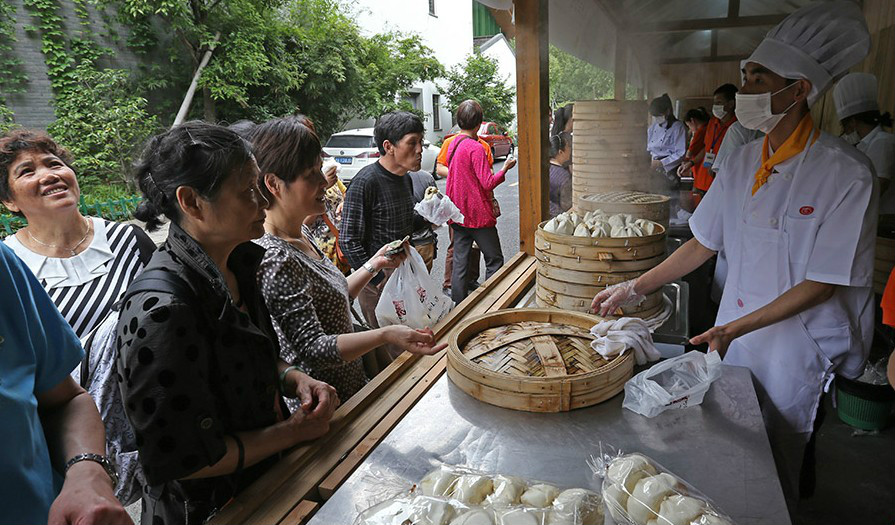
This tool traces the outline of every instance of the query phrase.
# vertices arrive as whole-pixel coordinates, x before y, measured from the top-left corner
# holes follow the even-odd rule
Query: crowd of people
[[[270,467],[287,448],[326,434],[333,411],[401,352],[430,355],[443,349],[430,329],[416,330],[402,325],[378,326],[375,309],[385,283],[414,246],[431,270],[437,238],[433,226],[413,211],[435,179],[420,169],[424,125],[416,114],[397,111],[380,116],[374,132],[381,159],[360,171],[347,189],[322,158],[322,146],[312,121],[300,114],[257,124],[243,120],[228,127],[197,121],[185,123],[149,139],[131,176],[144,198],[134,214],[150,232],[169,222],[168,237],[158,249],[140,226],[83,216],[79,210],[80,189],[70,154],[45,133],[16,129],[0,138],[0,203],[28,222],[0,246],[2,292],[7,305],[0,316],[0,345],[16,348],[0,354],[3,385],[15,402],[0,405],[3,420],[14,427],[0,461],[15,480],[4,522],[129,523],[122,506],[141,500],[143,524],[203,522]],[[449,284],[454,301],[463,301],[474,282],[472,244],[476,242],[485,256],[488,277],[504,264],[495,224],[500,212],[492,193],[515,161],[493,174],[491,149],[475,135],[483,119],[481,105],[469,99],[456,112],[462,132],[446,143],[437,169],[448,171],[447,193],[463,213],[464,223],[449,225],[456,245]],[[389,242],[406,239],[400,251],[388,251]],[[355,298],[363,314],[360,320],[351,315]],[[61,487],[52,470],[65,473]]]
[[[291,446],[326,435],[335,409],[401,352],[430,355],[442,350],[431,330],[378,325],[375,310],[387,281],[414,246],[430,270],[438,247],[434,227],[413,210],[436,181],[421,169],[424,123],[413,113],[397,111],[380,116],[373,133],[380,159],[362,169],[346,189],[334,168],[323,164],[321,141],[310,118],[297,114],[258,124],[242,121],[228,127],[194,120],[149,139],[131,176],[144,197],[135,215],[151,231],[169,221],[168,239],[157,248],[140,227],[81,215],[79,185],[70,154],[44,133],[15,129],[0,138],[0,202],[28,224],[0,245],[0,389],[0,417],[6,426],[0,469],[5,475],[3,523],[129,523],[123,505],[142,500],[142,523],[203,523],[266,470]],[[809,109],[824,91],[867,53],[870,37],[857,6],[833,2],[802,8],[776,28],[744,64],[742,90],[725,83],[714,92],[712,110],[692,109],[679,122],[667,94],[651,101],[648,147],[654,169],[671,182],[692,174],[698,206],[690,224],[695,237],[642,277],[609,287],[594,298],[593,310],[606,314],[696,269],[718,254],[716,279],[723,290],[717,326],[691,340],[725,354],[725,362],[751,368],[786,496],[796,495],[818,423],[823,384],[834,372],[853,377],[860,372],[872,337],[872,248],[877,213],[895,207],[895,136],[883,130],[893,122],[878,106],[876,78],[859,72],[843,76],[832,92],[845,140],[817,131]],[[484,117],[478,101],[466,100],[457,109],[458,134],[443,142],[435,173],[447,178],[445,192],[465,218],[451,224],[443,286],[459,304],[478,281],[480,253],[489,277],[505,263],[496,226],[501,210],[493,194],[516,162],[511,159],[495,174],[491,148],[476,135]],[[571,209],[572,107],[556,110],[550,134],[550,215]],[[398,239],[405,244],[396,254],[388,245]],[[363,314],[352,314],[355,299]]]

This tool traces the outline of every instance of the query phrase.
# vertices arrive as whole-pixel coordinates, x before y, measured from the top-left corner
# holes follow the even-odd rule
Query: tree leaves
[[[503,128],[508,128],[514,118],[513,110],[515,94],[515,89],[506,85],[506,79],[500,76],[496,60],[477,54],[468,55],[465,63],[454,67],[447,75],[447,89],[444,91],[453,114],[461,102],[468,99],[473,99],[479,102],[482,107],[485,121],[494,121]]]

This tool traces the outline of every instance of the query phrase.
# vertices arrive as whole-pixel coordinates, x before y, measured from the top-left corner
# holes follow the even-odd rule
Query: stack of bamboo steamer
[[[650,236],[622,238],[592,237],[580,237],[548,232],[543,229],[546,222],[542,222],[535,233],[535,255],[537,260],[536,303],[542,307],[550,307],[581,312],[589,311],[594,296],[608,286],[636,278],[657,265],[664,259],[666,248],[666,229],[660,225],[660,231]],[[660,313],[664,306],[663,296],[661,290],[648,295],[641,304],[624,307],[611,315],[650,318]]]
[[[572,150],[573,202],[577,204],[581,195],[624,190],[643,191],[657,191],[655,184],[660,180],[653,176],[646,147],[648,105],[646,101],[599,100],[595,101],[579,101],[574,104],[573,115],[573,146]]]
[[[624,389],[625,382],[632,377],[634,361],[631,351],[607,360],[589,346],[594,338],[589,329],[602,319],[590,315],[546,309],[508,309],[474,317],[460,324],[452,335],[447,353],[447,373],[452,382],[463,391],[484,402],[510,409],[538,412],[560,412],[593,405],[611,398]]]
[[[636,218],[646,219],[660,224],[667,229],[669,225],[670,211],[670,200],[668,196],[632,191],[612,191],[583,195],[577,200],[578,210],[580,214],[597,210],[601,210],[608,215],[623,213],[631,215]]]

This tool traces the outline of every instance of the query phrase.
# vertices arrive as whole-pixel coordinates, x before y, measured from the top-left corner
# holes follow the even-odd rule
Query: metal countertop
[[[621,408],[623,393],[600,405],[558,414],[538,414],[504,409],[481,402],[459,390],[443,375],[310,521],[310,525],[351,525],[359,511],[379,501],[389,490],[391,481],[402,479],[409,485],[420,480],[437,462],[468,466],[488,472],[517,475],[566,487],[600,488],[586,463],[588,456],[599,452],[601,442],[629,452],[640,452],[650,457],[703,492],[740,525],[786,525],[790,522],[748,369],[724,365],[724,375],[713,384],[701,406],[669,411],[650,419]]]

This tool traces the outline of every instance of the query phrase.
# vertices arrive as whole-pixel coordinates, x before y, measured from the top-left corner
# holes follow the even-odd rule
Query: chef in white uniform
[[[872,169],[866,157],[840,138],[818,131],[810,117],[810,107],[834,81],[867,55],[870,45],[869,32],[859,7],[851,2],[815,2],[794,12],[770,32],[745,63],[745,85],[737,95],[736,112],[740,124],[767,133],[766,139],[752,142],[733,151],[720,165],[718,177],[689,222],[695,237],[647,274],[603,291],[594,298],[593,309],[606,314],[691,272],[722,248],[728,256],[729,270],[715,327],[691,340],[693,344],[708,343],[711,350],[723,353],[725,363],[751,368],[785,495],[789,504],[796,502],[800,469],[823,390],[836,372],[852,379],[860,375],[870,347],[873,327],[872,273],[878,199]]]
[[[888,113],[881,115],[877,97],[878,83],[874,75],[867,73],[850,73],[841,79],[834,88],[833,95],[836,111],[843,129],[843,138],[870,158],[880,185],[880,199],[879,210],[881,214],[895,214],[895,189],[890,185],[895,174],[895,135],[883,130],[883,126],[892,127],[892,116]]]

